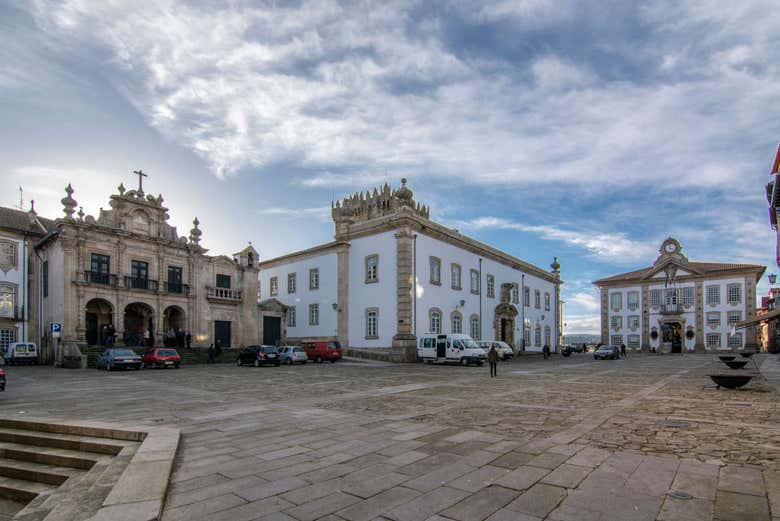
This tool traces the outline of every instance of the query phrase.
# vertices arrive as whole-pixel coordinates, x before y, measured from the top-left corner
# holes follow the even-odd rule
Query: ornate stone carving
[[[334,220],[347,219],[353,222],[364,221],[392,214],[403,208],[408,208],[421,217],[428,219],[430,214],[429,208],[414,201],[413,192],[406,185],[407,181],[404,177],[401,188],[391,189],[387,183],[379,190],[360,192],[332,204],[332,216]]]
[[[195,245],[199,245],[200,239],[202,232],[198,227],[200,223],[197,217],[193,221],[194,226],[190,231],[190,235],[189,239],[190,243]]]
[[[66,197],[61,200],[66,219],[73,220],[73,215],[78,204],[76,200],[71,197],[74,191],[70,183],[69,183],[65,190],[67,195]]]

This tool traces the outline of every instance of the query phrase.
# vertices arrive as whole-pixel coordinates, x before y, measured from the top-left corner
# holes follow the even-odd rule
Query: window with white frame
[[[682,288],[682,306],[692,306],[694,303],[694,286],[687,286]]]
[[[378,255],[374,254],[365,257],[365,283],[374,283],[378,282]]]
[[[728,347],[737,348],[742,346],[742,332],[738,332],[734,334],[729,334],[728,339]]]
[[[479,295],[480,291],[480,282],[479,271],[475,269],[470,269],[470,293]]]
[[[721,312],[706,312],[706,319],[707,325],[711,328],[715,328],[720,327],[721,323]]]
[[[627,294],[627,309],[634,311],[639,308],[639,291],[629,291]]]
[[[488,274],[486,278],[487,293],[487,297],[490,298],[495,298],[495,279],[493,275]]]
[[[441,283],[441,259],[437,257],[429,257],[429,268],[430,274],[429,278],[431,284],[440,285]]]
[[[479,317],[476,315],[472,315],[470,322],[470,331],[472,339],[479,340],[481,336],[480,332]]]
[[[535,304],[535,308],[537,309],[541,309],[541,291],[537,289],[535,291],[534,289]]]
[[[737,283],[732,284],[727,284],[727,298],[728,304],[734,305],[741,303],[742,299],[741,294],[741,285]]]
[[[278,277],[271,277],[269,283],[269,291],[271,296],[277,296],[278,294]]]
[[[614,292],[610,294],[610,308],[614,311],[620,311],[622,308],[622,293],[618,292]]]
[[[545,304],[545,308],[544,306],[545,311],[550,311],[551,309],[551,295],[549,292],[545,292],[544,298]]]
[[[441,311],[435,308],[429,311],[429,327],[430,333],[437,334],[441,334]]]
[[[296,292],[296,273],[290,273],[289,275],[288,273],[287,288],[288,294],[292,294]]]
[[[287,326],[290,327],[296,327],[296,310],[295,306],[289,306],[287,310]]]
[[[366,308],[366,339],[374,339],[378,338],[378,315],[379,311],[378,308]]]
[[[319,325],[319,304],[309,304],[309,326],[315,326]]]
[[[552,345],[551,340],[551,327],[549,326],[545,326],[544,333],[544,341],[545,345],[551,346]]]
[[[540,347],[542,346],[541,342],[542,334],[541,330],[541,326],[537,325],[535,329],[534,340],[535,338],[535,346]]]
[[[721,348],[721,333],[708,333],[706,336],[706,346],[709,348]]]
[[[712,286],[707,286],[706,290],[707,300],[708,305],[720,305],[720,286],[714,285]]]
[[[631,330],[635,330],[639,329],[640,325],[640,316],[638,315],[633,315],[628,317],[627,322],[628,322],[628,326]]]
[[[319,268],[314,268],[309,270],[309,290],[315,290],[319,289]]]
[[[2,269],[7,271],[16,267],[17,263],[17,255],[16,250],[17,246],[15,242],[4,240],[0,240],[0,266]]]
[[[462,315],[458,312],[454,312],[451,316],[451,332],[454,334],[458,334],[462,333]]]
[[[16,335],[17,331],[16,328],[2,328],[0,331],[0,350],[1,348],[4,353],[9,344],[16,342]]]
[[[451,288],[458,290],[462,289],[461,278],[461,266],[456,263],[451,263]]]
[[[650,303],[651,307],[655,308],[659,308],[661,305],[661,289],[652,289],[650,293]]]
[[[0,284],[0,316],[9,318],[13,318],[16,305],[16,285],[8,284]]]
[[[530,322],[528,319],[527,322],[524,327],[523,330],[523,343],[526,345],[530,345],[531,339],[531,329]]]
[[[639,349],[640,341],[640,336],[638,335],[628,335],[627,338],[627,348],[635,350]]]
[[[620,347],[623,343],[623,336],[621,335],[612,335],[611,338],[611,345],[618,347]]]
[[[732,312],[728,312],[727,318],[727,322],[729,326],[731,326],[735,325],[741,321],[742,319],[742,313],[739,311],[730,311]]]
[[[610,321],[611,328],[617,330],[622,328],[623,326],[623,320],[622,316],[611,316]]]
[[[525,286],[524,291],[524,307],[530,307],[530,288]]]
[[[512,303],[516,303],[515,304],[519,303],[519,292],[517,284],[513,284],[511,287],[511,297]]]

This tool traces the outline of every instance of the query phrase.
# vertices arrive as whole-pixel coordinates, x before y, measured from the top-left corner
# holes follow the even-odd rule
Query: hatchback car
[[[181,358],[176,349],[164,348],[154,348],[147,350],[143,357],[144,367],[149,367],[153,368],[162,367],[162,368],[173,367],[176,369],[180,368]]]
[[[0,369],[0,391],[4,391],[5,390],[6,382],[6,375],[3,369],[1,367]]]
[[[476,341],[477,344],[484,350],[486,354],[490,351],[491,347],[495,346],[496,350],[498,351],[499,359],[505,361],[512,359],[514,356],[514,352],[512,348],[506,343],[501,341]]]
[[[601,345],[594,353],[594,359],[616,359],[620,358],[620,351],[618,347],[610,345]]]
[[[141,369],[143,365],[143,358],[130,349],[116,348],[105,349],[98,357],[97,362],[97,369],[105,369],[109,371],[121,368],[133,368],[137,370]]]
[[[278,350],[275,346],[270,346],[266,345],[260,346],[255,345],[253,346],[248,346],[241,351],[237,359],[237,365],[239,366],[247,364],[258,367],[262,365],[272,365],[279,366],[281,363]]]
[[[297,363],[306,364],[308,360],[308,357],[303,347],[297,346],[284,346],[279,348],[279,354],[281,363],[289,365],[292,365]]]

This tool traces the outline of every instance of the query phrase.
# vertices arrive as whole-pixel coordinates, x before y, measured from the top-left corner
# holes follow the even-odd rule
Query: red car
[[[3,369],[0,368],[0,391],[4,391],[5,390],[6,382],[6,375]]]
[[[177,369],[180,367],[181,357],[175,349],[165,348],[153,348],[148,350],[147,350],[143,357],[143,361],[144,367],[150,368],[164,367],[173,367]]]
[[[334,363],[342,358],[342,350],[339,342],[335,341],[315,341],[311,342],[304,342],[301,344],[305,349],[308,359],[320,363],[327,361]]]

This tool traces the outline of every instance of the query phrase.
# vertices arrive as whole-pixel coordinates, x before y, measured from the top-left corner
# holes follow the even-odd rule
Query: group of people
[[[192,336],[189,332],[185,332],[180,328],[175,329],[171,327],[166,334],[164,341],[165,347],[174,347],[191,349]]]

